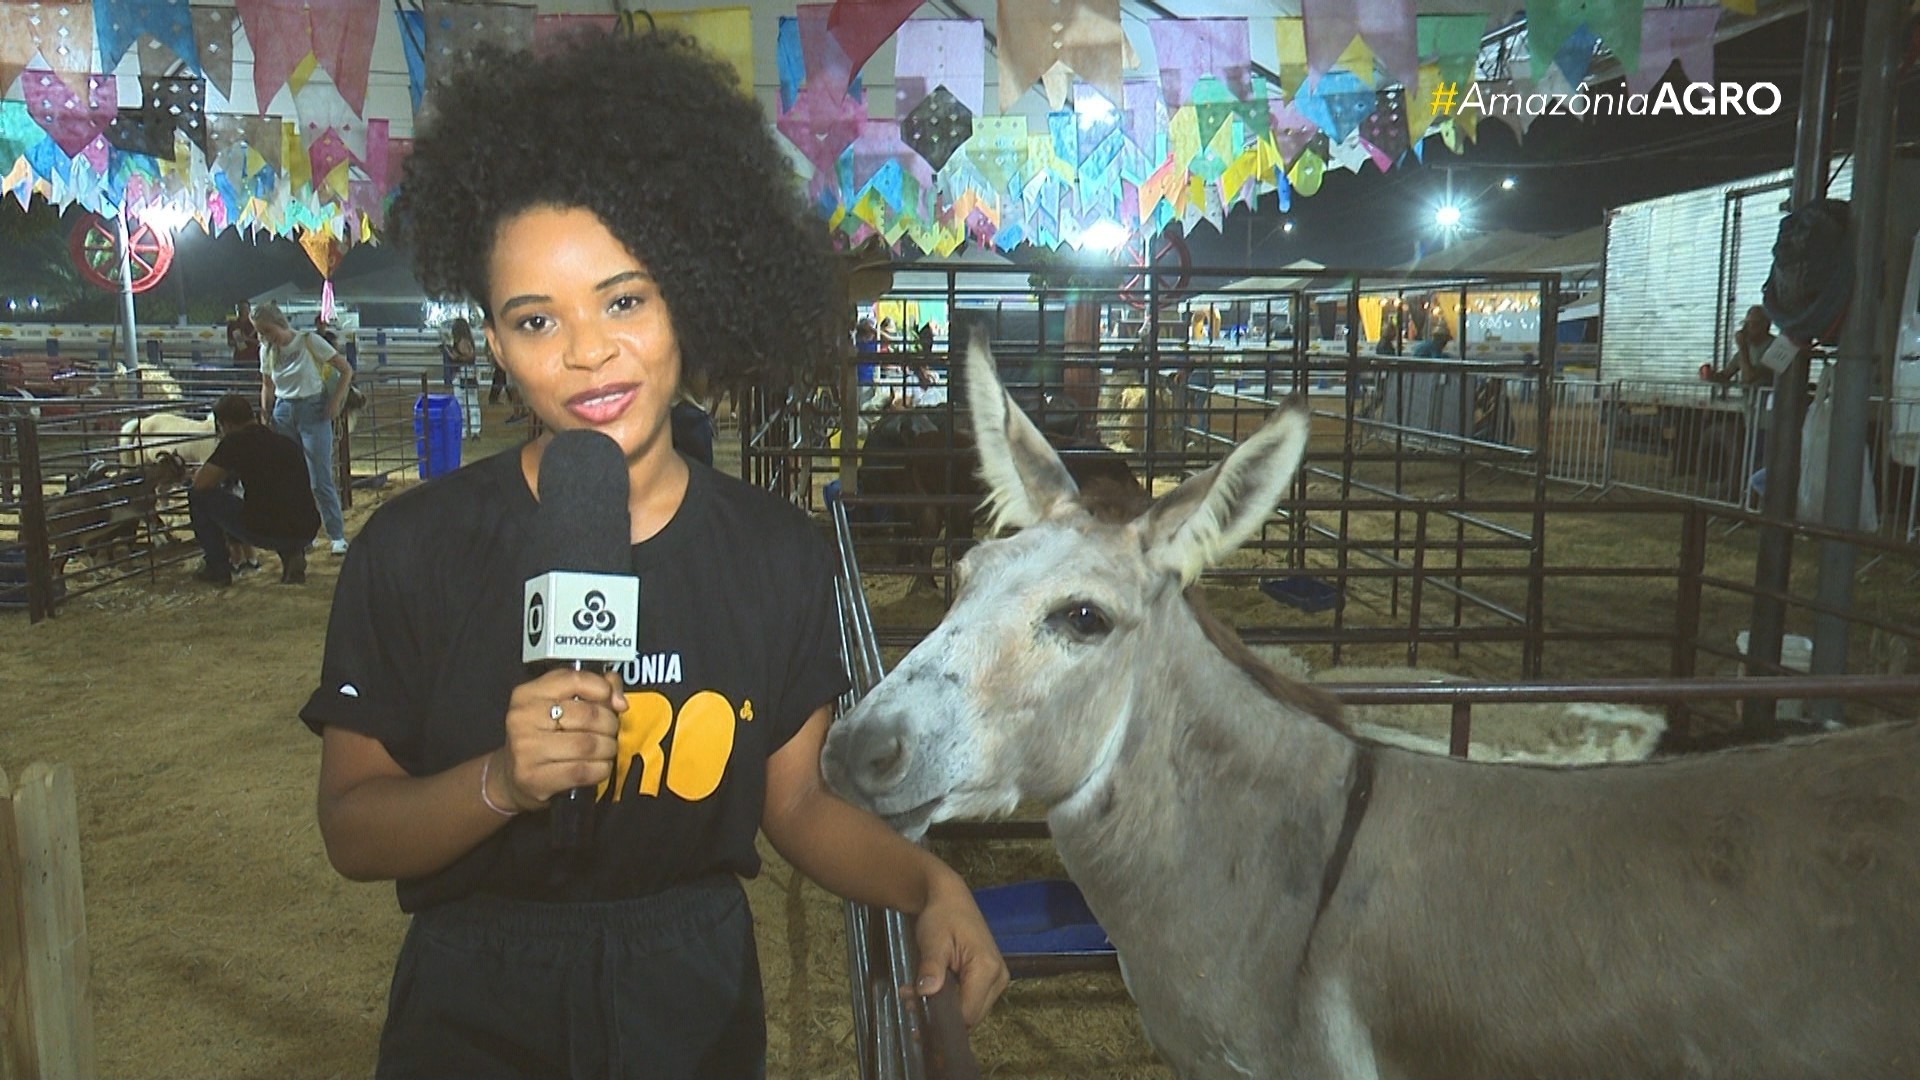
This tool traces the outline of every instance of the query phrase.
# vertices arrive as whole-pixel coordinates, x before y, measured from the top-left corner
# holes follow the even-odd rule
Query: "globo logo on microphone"
[[[522,656],[525,662],[555,661],[624,662],[635,653],[639,606],[639,580],[633,576],[554,571],[528,579],[525,589],[526,633]]]
[[[526,601],[526,617],[525,622],[528,648],[536,648],[540,645],[544,629],[544,599],[541,593],[535,591]]]

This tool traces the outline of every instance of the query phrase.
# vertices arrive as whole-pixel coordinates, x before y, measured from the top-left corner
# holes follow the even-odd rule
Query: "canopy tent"
[[[742,7],[673,0],[621,16],[590,0],[502,4],[426,0],[394,11],[377,0],[332,0],[324,5],[245,0],[203,6],[135,0],[41,2],[0,2],[0,192],[97,210],[190,215],[205,227],[331,238],[343,247],[377,239],[412,134],[414,113],[436,70],[481,41],[536,44],[561,27],[658,25],[692,32],[737,66],[782,135],[820,213],[852,241],[879,235],[889,246],[946,256],[970,241],[998,248],[1104,245],[1116,231],[1137,236],[1213,222],[1267,194],[1310,197],[1326,168],[1408,168],[1475,139],[1479,116],[1434,114],[1430,90],[1492,69],[1511,90],[1576,87],[1598,64],[1645,86],[1678,61],[1690,79],[1710,79],[1713,43],[1792,9],[1791,0],[1728,0],[1728,5],[1673,8],[1652,0],[1542,0],[1531,22],[1515,21],[1513,0],[1380,0],[1359,5],[1270,0],[1060,0],[1052,7],[1009,0],[850,0],[813,4],[756,0]],[[1050,19],[1072,21],[1073,34],[1057,34]]]

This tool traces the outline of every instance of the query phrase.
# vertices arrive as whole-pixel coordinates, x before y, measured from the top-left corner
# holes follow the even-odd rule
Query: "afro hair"
[[[416,271],[427,291],[440,296],[466,295],[488,309],[487,269],[493,241],[502,222],[534,206],[589,209],[659,282],[688,371],[721,378],[795,372],[833,358],[841,331],[838,271],[825,225],[805,205],[794,170],[776,144],[760,107],[726,66],[682,34],[574,34],[539,54],[486,48],[430,91],[428,111],[407,161],[395,209],[401,239],[411,245]]]

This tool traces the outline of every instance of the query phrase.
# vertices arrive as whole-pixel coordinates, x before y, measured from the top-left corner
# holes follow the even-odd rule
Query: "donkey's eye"
[[[1048,615],[1045,621],[1048,629],[1063,634],[1076,641],[1084,643],[1098,640],[1111,632],[1112,628],[1111,620],[1101,608],[1089,601],[1073,600],[1058,608]]]

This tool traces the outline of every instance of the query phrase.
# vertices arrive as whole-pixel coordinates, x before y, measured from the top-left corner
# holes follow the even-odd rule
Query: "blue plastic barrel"
[[[458,469],[461,463],[461,443],[463,432],[463,415],[457,398],[450,394],[428,394],[415,402],[414,423],[420,478],[430,479]]]

